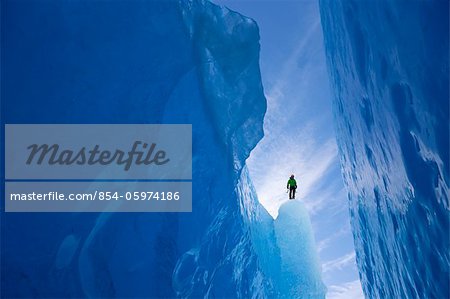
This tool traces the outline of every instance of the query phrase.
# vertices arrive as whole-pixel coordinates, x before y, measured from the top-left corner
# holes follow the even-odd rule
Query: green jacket
[[[288,189],[291,185],[291,187],[295,187],[295,188],[297,187],[296,180],[294,179],[289,179],[287,183],[287,187]]]

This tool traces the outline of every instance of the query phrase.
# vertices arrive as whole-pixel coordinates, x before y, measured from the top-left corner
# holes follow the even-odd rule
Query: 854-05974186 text
[[[120,193],[121,192],[101,191],[95,191],[91,193],[69,193],[69,194],[51,191],[47,193],[38,193],[34,192],[28,193],[11,193],[9,199],[10,201],[21,200],[47,200],[51,201],[64,200],[76,200],[80,201],[85,200],[89,201],[92,200],[132,200],[142,200],[171,201],[171,200],[178,201],[182,196],[179,191],[175,192],[168,191],[168,192],[139,191]]]
[[[188,181],[173,181],[169,182],[163,181],[108,182],[100,181],[68,181],[66,182],[19,182],[9,182],[6,186],[5,207],[10,212],[21,212],[25,211],[32,212],[107,212],[111,211],[118,212],[190,212],[192,208],[192,183]]]
[[[5,188],[5,212],[192,212],[192,128],[191,124],[10,124],[5,126],[6,147],[5,152],[6,181]]]

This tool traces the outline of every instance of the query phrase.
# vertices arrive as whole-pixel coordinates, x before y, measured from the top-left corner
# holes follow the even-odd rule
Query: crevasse
[[[259,70],[259,33],[255,22],[238,14],[204,1],[190,1],[38,2],[4,1],[2,5],[2,71],[9,75],[2,79],[2,102],[8,109],[4,123],[191,123],[193,128],[193,213],[60,213],[38,214],[7,213],[2,215],[2,294],[8,297],[222,297],[232,298],[291,297],[324,298],[324,291],[315,257],[311,231],[302,207],[293,205],[305,218],[299,222],[290,212],[280,213],[279,222],[274,222],[258,202],[245,166],[245,160],[263,135],[262,124],[266,106]],[[287,246],[296,245],[298,268],[290,264]],[[284,228],[299,234],[290,240],[284,235]],[[283,219],[290,223],[284,227]]]

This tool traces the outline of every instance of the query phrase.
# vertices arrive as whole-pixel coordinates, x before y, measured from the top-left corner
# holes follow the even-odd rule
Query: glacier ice
[[[275,221],[275,229],[276,243],[280,249],[281,269],[280,289],[285,290],[290,295],[282,297],[289,298],[320,298],[324,292],[325,288],[321,280],[321,272],[319,259],[316,251],[312,228],[308,212],[301,201],[292,200],[285,203],[280,207],[278,216]]]
[[[248,175],[247,167],[244,168],[237,186],[237,193],[241,203],[241,212],[248,216],[244,218],[249,225],[252,244],[257,256],[262,273],[266,276],[275,296],[279,298],[325,298],[326,288],[322,281],[320,264],[316,248],[310,219],[306,209],[300,201],[293,200],[285,202],[279,209],[277,218],[274,220],[270,214],[257,202],[256,192]]]
[[[338,143],[344,180],[349,192],[351,219],[358,265],[365,295],[370,298],[449,298],[449,292],[449,175],[449,27],[449,1],[338,1],[320,0],[320,8],[328,67],[335,95],[334,110]]]
[[[2,120],[8,123],[193,123],[193,213],[7,213],[2,215],[2,296],[11,297],[206,297],[250,298],[306,296],[323,299],[325,290],[321,282],[319,268],[312,245],[312,235],[306,219],[285,228],[297,233],[298,244],[288,244],[281,219],[293,219],[290,213],[280,213],[278,225],[258,203],[245,166],[245,160],[262,136],[262,124],[266,106],[259,70],[259,32],[254,21],[205,1],[115,1],[111,2],[61,1],[2,1],[2,72],[9,75],[2,77]],[[297,268],[288,266],[293,253],[301,254],[295,262],[306,262]],[[288,252],[286,246],[296,245],[292,252]]]

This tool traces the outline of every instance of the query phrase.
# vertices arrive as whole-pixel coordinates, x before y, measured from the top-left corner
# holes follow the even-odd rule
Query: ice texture
[[[334,102],[334,114],[343,175],[349,194],[351,221],[355,243],[357,261],[364,293],[369,298],[449,298],[449,292],[449,61],[449,1],[340,1],[320,0],[320,7],[328,67],[335,95]]]
[[[201,298],[263,298],[282,297],[291,298],[297,294],[313,294],[322,299],[325,291],[321,282],[317,261],[305,260],[314,255],[310,227],[301,227],[293,241],[303,242],[293,252],[306,254],[302,261],[314,266],[311,270],[300,264],[298,268],[287,266],[286,248],[277,243],[277,236],[283,233],[283,227],[276,224],[259,203],[245,167],[245,160],[263,135],[262,127],[266,104],[259,69],[259,32],[255,22],[236,13],[204,1],[2,1],[2,123],[191,123],[193,128],[193,213],[6,213],[2,215],[2,238],[1,251],[2,267],[1,288],[3,297],[64,297]],[[296,231],[298,222],[289,227],[291,233]]]
[[[285,203],[280,207],[278,216],[275,220],[257,201],[255,189],[248,175],[247,167],[244,167],[238,185],[238,196],[241,201],[241,211],[247,217],[243,217],[249,225],[252,244],[257,256],[262,273],[264,273],[273,292],[270,297],[283,298],[325,298],[326,288],[322,281],[320,264],[314,238],[310,219],[306,209],[300,201],[292,200]]]

